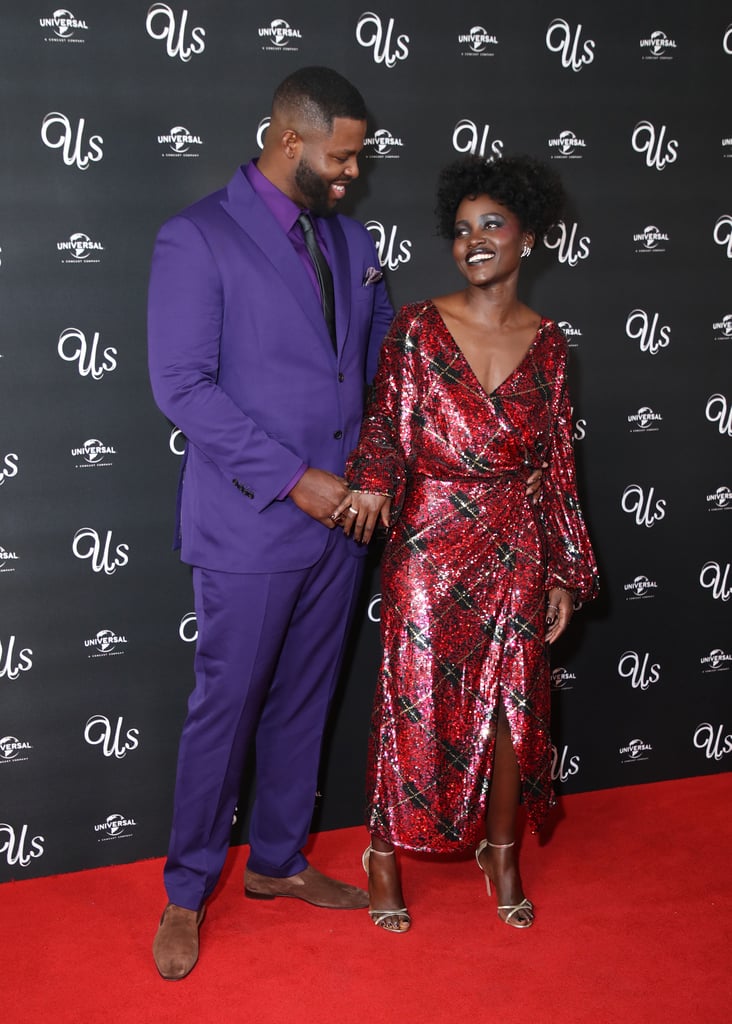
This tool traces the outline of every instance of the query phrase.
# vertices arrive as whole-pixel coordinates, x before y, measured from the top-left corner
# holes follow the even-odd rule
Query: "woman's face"
[[[500,281],[517,272],[524,244],[533,245],[535,235],[522,229],[517,215],[484,193],[474,197],[465,197],[457,208],[454,229],[453,255],[459,270],[469,283],[477,285]]]

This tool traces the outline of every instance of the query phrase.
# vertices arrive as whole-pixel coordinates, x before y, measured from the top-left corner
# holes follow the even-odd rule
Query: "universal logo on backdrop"
[[[699,658],[703,673],[713,673],[724,671],[729,671],[732,666],[732,656],[721,649],[714,649],[706,655]]]
[[[118,454],[113,446],[105,444],[100,439],[88,439],[79,447],[70,449],[72,457],[77,458],[81,457],[84,461],[76,463],[76,468],[89,469],[107,468],[113,465],[110,456]]]
[[[573,683],[576,682],[576,674],[562,666],[552,669],[550,679],[551,691],[568,691],[573,689]]]
[[[52,17],[40,18],[40,28],[53,30],[53,35],[44,37],[46,42],[57,43],[85,43],[85,38],[78,33],[89,31],[85,20],[77,19],[71,11],[64,9],[58,9],[53,12]]]
[[[636,244],[635,253],[662,253],[666,251],[666,246],[662,243],[668,243],[669,239],[669,235],[654,225],[650,225],[645,227],[642,231],[633,235],[633,240]]]
[[[0,764],[9,763],[17,764],[29,760],[28,752],[33,749],[32,744],[27,741],[23,741],[12,735],[10,735],[0,738]]]
[[[171,59],[178,58],[183,62],[189,62],[193,56],[203,54],[205,47],[205,29],[199,26],[189,28],[188,23],[189,14],[187,9],[181,10],[179,20],[169,5],[162,3],[155,3],[148,10],[145,24],[148,35],[155,40],[165,41],[166,52]]]
[[[468,46],[467,50],[461,48],[461,55],[465,57],[494,57],[498,43],[497,37],[481,26],[472,26],[467,33],[458,34],[458,44],[462,47]]]
[[[4,547],[0,546],[0,573],[5,573],[14,572],[16,567],[14,563],[19,561],[19,555],[14,551],[5,549]]]
[[[88,658],[92,659],[103,657],[124,655],[125,651],[116,649],[128,643],[127,638],[123,635],[118,635],[115,631],[105,628],[98,631],[95,636],[84,641],[84,647],[89,651]]]
[[[640,407],[637,412],[627,415],[630,432],[635,433],[649,433],[658,432],[661,423],[663,419],[662,414],[654,412],[650,407]]]
[[[658,582],[642,574],[634,577],[633,581],[624,584],[623,590],[626,594],[626,600],[632,601],[642,599],[649,599],[656,596],[655,592],[658,588]]]
[[[568,321],[561,321],[557,324],[567,339],[568,347],[571,348],[578,348],[582,336],[582,332],[581,328],[576,327]]]
[[[107,816],[104,822],[94,825],[94,832],[99,834],[98,842],[109,842],[107,841],[133,837],[133,832],[129,830],[136,827],[137,823],[134,818],[128,818],[124,815],[118,813],[114,813]]]
[[[558,135],[547,140],[547,145],[551,153],[551,158],[556,160],[579,159],[583,158],[586,147],[586,142],[584,138],[578,137],[572,130],[561,130]]]
[[[302,40],[302,35],[299,29],[291,27],[287,21],[281,18],[274,18],[269,26],[258,28],[258,36],[265,41],[260,49],[267,51],[296,52],[300,49],[296,42]]]
[[[707,505],[709,511],[728,511],[732,510],[732,490],[727,486],[720,486],[713,492],[706,496]]]
[[[400,150],[405,146],[401,137],[394,135],[389,129],[382,128],[374,131],[372,135],[364,138],[364,156],[368,159],[398,159],[401,155]]]
[[[639,44],[642,54],[642,59],[646,61],[672,60],[674,56],[673,51],[677,48],[677,44],[675,40],[666,36],[665,32],[661,30],[656,30],[651,33],[649,37],[640,39]]]
[[[409,35],[397,32],[395,19],[391,18],[385,23],[377,13],[366,11],[360,15],[356,27],[355,35],[357,42],[363,47],[371,50],[375,64],[383,64],[387,69],[392,69],[401,61],[406,60],[409,54]]]
[[[196,158],[200,155],[198,151],[191,150],[191,146],[203,146],[203,139],[198,135],[192,133],[185,127],[180,125],[172,127],[168,133],[156,136],[159,145],[166,147],[160,155],[166,158]]]
[[[100,242],[91,240],[89,236],[82,232],[77,232],[70,235],[68,241],[57,242],[57,249],[61,254],[61,262],[65,264],[77,264],[81,263],[94,264],[102,262],[97,254],[104,251],[104,247]]]
[[[621,757],[621,763],[636,763],[647,760],[653,749],[651,744],[646,743],[640,739],[632,739],[626,746],[619,748],[619,753]]]
[[[732,313],[728,313],[723,316],[721,320],[713,323],[712,326],[712,330],[716,332],[715,340],[727,340],[732,339]]]

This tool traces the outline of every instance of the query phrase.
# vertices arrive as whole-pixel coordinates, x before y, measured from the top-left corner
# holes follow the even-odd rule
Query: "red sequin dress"
[[[448,852],[466,847],[478,839],[490,787],[498,704],[503,700],[520,769],[523,801],[533,829],[539,828],[552,802],[549,662],[545,641],[546,591],[554,585],[574,590],[583,601],[594,595],[597,585],[595,562],[577,498],[566,375],[567,340],[553,321],[543,319],[527,355],[505,381],[490,395],[483,389],[431,300],[402,307],[386,339],[357,448],[349,458],[346,474],[351,488],[393,495],[393,516],[382,564],[382,662],[376,690],[368,759],[368,829],[386,840],[415,851]],[[525,494],[527,476],[546,460],[541,501],[535,506]]]

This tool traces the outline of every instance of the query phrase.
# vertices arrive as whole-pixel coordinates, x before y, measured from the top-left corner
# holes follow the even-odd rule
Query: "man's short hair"
[[[334,118],[346,118],[356,120],[366,120],[367,114],[365,103],[359,91],[345,78],[333,69],[319,66],[300,68],[284,79],[276,89],[273,99],[273,112],[281,116],[296,116],[302,123],[331,133]]]

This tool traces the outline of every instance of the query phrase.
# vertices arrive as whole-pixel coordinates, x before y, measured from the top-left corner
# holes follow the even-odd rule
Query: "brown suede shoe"
[[[199,949],[199,928],[205,916],[205,905],[198,912],[169,903],[164,910],[153,944],[153,955],[157,969],[162,977],[167,980],[180,980],[190,973],[197,961]]]
[[[246,896],[253,899],[273,899],[277,897],[289,897],[301,899],[315,906],[330,909],[362,909],[368,906],[368,894],[364,890],[327,877],[309,865],[304,871],[289,877],[279,878],[265,876],[246,869],[244,879]]]

